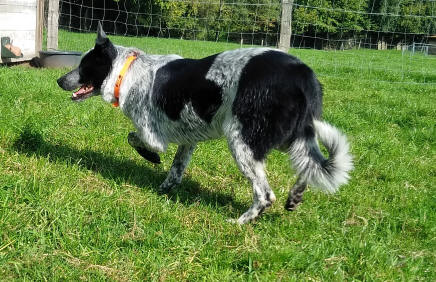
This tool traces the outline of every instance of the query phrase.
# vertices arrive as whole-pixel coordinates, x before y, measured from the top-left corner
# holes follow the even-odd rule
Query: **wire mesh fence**
[[[418,72],[421,78],[412,82],[425,83],[436,83],[436,58],[431,52],[433,44],[429,39],[436,33],[436,1],[430,0],[293,0],[290,16],[292,33],[289,46],[295,49],[312,49],[328,51],[347,51],[331,61],[322,63],[335,65],[327,75],[341,75],[341,68],[359,68],[363,77],[383,81],[392,81],[382,77],[396,77],[395,82],[409,82],[410,72]],[[246,46],[277,46],[281,31],[282,1],[278,0],[108,0],[101,1],[86,0],[60,0],[59,5],[59,28],[76,32],[90,32],[96,30],[97,24],[101,20],[106,33],[126,36],[151,37],[242,43]],[[374,53],[355,50],[398,50],[395,64],[381,64]],[[384,71],[393,75],[374,76],[378,71]],[[385,56],[395,56],[390,53]]]

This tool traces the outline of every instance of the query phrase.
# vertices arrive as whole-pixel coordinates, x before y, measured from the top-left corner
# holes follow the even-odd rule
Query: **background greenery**
[[[200,1],[180,0],[160,0],[142,1],[136,0],[76,1],[61,1],[61,13],[60,22],[62,27],[71,30],[95,30],[98,20],[104,20],[105,30],[115,34],[148,35],[164,37],[232,42],[239,42],[241,38],[259,44],[276,45],[280,26],[281,0],[204,0]],[[292,19],[293,45],[298,46],[304,43],[300,41],[306,41],[305,46],[340,48],[340,44],[334,41],[339,39],[344,40],[350,39],[372,43],[371,49],[376,47],[379,40],[383,40],[393,45],[399,42],[407,43],[427,41],[425,37],[436,33],[436,1],[410,0],[294,0]],[[328,43],[314,42],[315,38],[328,40]]]
[[[436,84],[420,83],[426,78],[423,74],[435,69],[434,59],[424,64],[405,63],[401,52],[360,50],[340,52],[291,49],[290,53],[296,54],[310,65],[320,76],[325,92],[324,119],[340,128],[350,139],[355,166],[350,183],[332,196],[309,190],[305,194],[303,203],[295,213],[283,210],[287,192],[295,180],[286,156],[277,152],[270,154],[267,163],[268,177],[278,200],[257,222],[241,226],[228,223],[225,219],[237,217],[251,205],[250,185],[239,172],[223,139],[199,144],[182,184],[168,196],[160,196],[155,192],[170,167],[176,148],[172,145],[166,154],[161,155],[163,163],[156,166],[146,162],[127,144],[126,136],[133,126],[120,112],[96,97],[79,104],[71,102],[70,93],[61,90],[56,84],[56,79],[69,70],[28,68],[24,66],[0,67],[0,280],[200,280],[281,280],[290,281],[313,280],[417,280],[434,281],[436,277],[436,181],[435,154]],[[166,52],[197,58],[240,46],[235,44],[148,38],[111,37],[116,44],[141,47],[151,53]],[[60,49],[84,51],[92,46],[96,35],[60,32]],[[343,69],[331,63],[354,57],[367,58],[379,63],[379,73],[363,72],[359,62]],[[396,64],[408,67],[413,74],[409,76],[385,75],[389,82],[380,82],[378,78],[383,74],[382,68]]]

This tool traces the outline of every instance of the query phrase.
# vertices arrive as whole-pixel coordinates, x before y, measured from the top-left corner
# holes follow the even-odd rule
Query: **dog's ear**
[[[115,58],[116,56],[116,49],[112,43],[106,35],[103,29],[100,20],[98,23],[96,43],[94,49],[95,50],[109,56],[111,58]]]
[[[109,41],[109,40],[104,31],[100,21],[99,20],[97,30],[97,34],[96,45],[103,45]]]

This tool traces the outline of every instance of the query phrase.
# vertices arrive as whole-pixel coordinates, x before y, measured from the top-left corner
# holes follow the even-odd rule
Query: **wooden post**
[[[291,33],[292,11],[293,4],[293,0],[281,0],[282,4],[281,20],[280,33],[280,37],[279,41],[278,48],[283,51],[288,52],[288,51],[290,47]]]
[[[47,38],[47,50],[57,50],[58,48],[58,31],[59,9],[59,0],[49,0],[48,17]]]
[[[40,50],[41,51],[42,50],[43,40],[43,35],[44,15],[44,0],[38,0],[37,3],[37,13],[36,20],[35,41],[35,52],[36,52],[35,56],[38,56]]]

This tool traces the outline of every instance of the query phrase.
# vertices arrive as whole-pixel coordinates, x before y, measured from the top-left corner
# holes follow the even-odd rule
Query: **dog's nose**
[[[62,88],[62,77],[58,79],[57,78],[57,82],[58,86]]]
[[[69,72],[70,73],[65,74],[58,79],[57,80],[57,84],[64,90],[68,91],[73,90],[79,87],[80,86],[79,79],[80,81],[80,77],[78,69],[75,69]]]
[[[67,90],[65,86],[66,86],[65,83],[65,77],[63,76],[61,77],[58,79],[57,78],[57,83],[59,87],[65,90]]]

